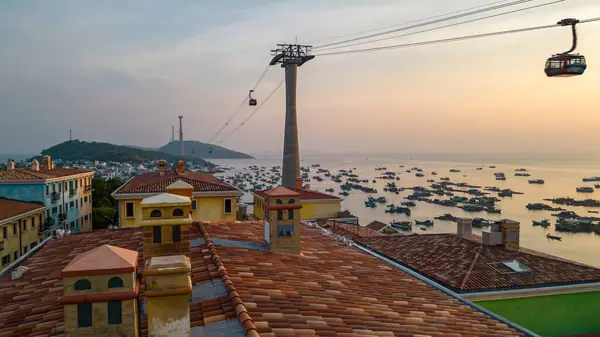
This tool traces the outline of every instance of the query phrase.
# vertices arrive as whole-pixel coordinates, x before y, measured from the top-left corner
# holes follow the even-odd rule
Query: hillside
[[[239,159],[254,158],[251,156],[244,153],[235,151],[219,146],[196,141],[184,141],[184,153],[195,158],[214,159]],[[179,141],[172,141],[157,150],[173,155],[178,155],[180,152],[180,145]],[[208,152],[212,146],[212,153]]]
[[[48,155],[53,158],[72,161],[79,160],[91,160],[138,163],[163,159],[169,162],[174,162],[179,160],[183,160],[200,164],[206,164],[207,162],[197,157],[193,158],[189,156],[182,157],[177,155],[172,155],[163,152],[147,150],[126,146],[116,145],[108,143],[89,142],[74,140],[64,142],[42,151],[41,155]]]

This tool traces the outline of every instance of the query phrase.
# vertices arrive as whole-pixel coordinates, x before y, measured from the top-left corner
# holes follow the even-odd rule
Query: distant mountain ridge
[[[71,161],[84,160],[95,161],[93,160],[103,161],[126,162],[139,163],[163,159],[169,162],[175,162],[181,160],[188,162],[193,162],[197,164],[212,165],[212,164],[198,157],[171,155],[167,153],[158,151],[146,150],[139,148],[128,146],[117,145],[108,143],[90,142],[75,140],[61,143],[42,151],[40,155],[48,155],[53,158]]]
[[[213,159],[251,159],[255,158],[245,153],[232,150],[216,145],[204,143],[197,141],[189,140],[184,142],[184,152],[186,156],[190,156],[194,158]],[[180,141],[172,141],[157,150],[172,155],[178,155],[180,152]],[[211,147],[213,151],[210,151]]]

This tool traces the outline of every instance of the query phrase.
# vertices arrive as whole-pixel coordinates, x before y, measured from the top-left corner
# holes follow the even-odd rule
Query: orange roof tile
[[[162,193],[166,192],[166,187],[178,181],[182,181],[193,186],[194,192],[221,191],[239,191],[233,186],[223,182],[214,176],[210,174],[187,171],[181,173],[174,170],[167,170],[162,177],[159,172],[152,172],[136,176],[130,180],[119,189],[116,194],[137,193]]]
[[[370,229],[375,231],[379,231],[384,228],[387,227],[387,224],[377,221],[373,221],[366,226],[366,227]]]
[[[353,238],[357,242],[365,244],[370,248],[387,256],[406,266],[459,292],[539,286],[558,285],[600,281],[600,269],[582,265],[547,255],[533,254],[524,248],[519,251],[509,251],[499,246],[486,246],[473,240],[462,238],[454,234],[421,234],[417,235],[388,236],[369,238]],[[528,273],[514,273],[501,262],[515,260],[529,267],[532,271]]]
[[[229,294],[190,304],[191,327],[206,325],[225,319],[239,319],[250,337],[256,329],[262,336],[278,337],[291,336],[325,336],[384,335],[476,336],[481,337],[522,335],[505,325],[430,287],[397,269],[357,249],[341,245],[332,238],[322,235],[318,230],[302,226],[302,255],[279,254],[263,251],[212,244],[214,238],[263,243],[263,222],[217,222],[192,225],[189,239],[205,238],[203,246],[191,247],[192,280],[194,284],[221,279]],[[7,273],[0,281],[0,336],[39,336],[60,335],[64,332],[63,309],[57,299],[63,295],[61,271],[77,255],[105,244],[139,252],[138,261],[142,261],[143,236],[140,227],[79,233],[50,241],[38,252],[23,262],[30,268],[19,280],[11,280]],[[143,337],[147,335],[147,316],[142,316],[139,322]],[[138,263],[138,272],[143,272],[143,263]]]
[[[138,252],[105,244],[80,254],[75,257],[61,272],[62,277],[73,276],[85,276],[103,274],[109,274],[134,272],[137,265]]]
[[[60,168],[46,169],[42,167],[39,171],[35,171],[29,168],[19,168],[12,170],[0,171],[0,181],[7,180],[27,180],[50,179],[54,178],[63,177],[85,173],[92,173],[93,171],[77,169],[67,168]]]
[[[301,200],[324,200],[328,199],[331,200],[343,200],[335,196],[316,191],[304,189],[290,188],[286,188],[287,189],[299,193]],[[265,190],[263,191],[259,191],[253,192],[257,195],[264,198],[267,193],[272,190]]]
[[[17,216],[24,213],[38,209],[42,210],[45,206],[43,204],[35,202],[27,202],[21,201],[5,198],[0,197],[0,220],[3,220]]]
[[[275,197],[293,197],[300,196],[300,193],[299,193],[288,188],[282,186],[278,186],[278,187],[265,191],[264,194],[268,196]]]

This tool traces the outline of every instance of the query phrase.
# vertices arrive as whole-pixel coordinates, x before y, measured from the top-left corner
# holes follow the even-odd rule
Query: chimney
[[[178,161],[177,166],[177,172],[180,173],[184,173],[185,171],[185,162],[183,160],[179,160],[181,161]]]
[[[164,160],[159,160],[158,163],[158,169],[161,177],[165,175],[166,165],[166,161]]]
[[[55,168],[54,161],[50,161],[50,169],[54,169]]]
[[[513,251],[519,251],[520,231],[520,223],[516,221],[508,219],[504,219],[499,221],[499,227],[503,237],[504,247],[506,250]]]
[[[14,161],[9,161],[7,164],[7,170],[13,170],[15,169],[15,165]]]
[[[35,159],[33,159],[31,165],[31,170],[35,171],[39,171],[40,167],[39,162]]]
[[[46,169],[51,169],[51,160],[50,156],[46,155],[44,157],[43,155],[42,161],[43,167]]]
[[[191,266],[189,258],[184,255],[173,255],[169,256],[153,257],[147,260],[143,276],[145,280],[146,288],[144,292],[148,310],[148,337],[166,336],[189,337],[191,333],[189,304],[191,299],[192,289],[190,274]]]
[[[470,218],[457,218],[457,234],[459,237],[468,238],[472,236],[472,219]]]

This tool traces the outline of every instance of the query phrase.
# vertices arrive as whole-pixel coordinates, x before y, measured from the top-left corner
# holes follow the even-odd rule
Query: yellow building
[[[1,263],[0,270],[27,253],[43,240],[44,213],[47,208],[42,203],[26,202],[10,199],[0,198],[0,249]]]
[[[63,295],[58,302],[63,305],[65,337],[96,336],[110,336],[139,337],[137,306],[137,300],[140,286],[136,276],[136,269],[138,261],[138,252],[110,245],[103,245],[78,255],[61,271],[63,287]]]
[[[270,250],[274,252],[291,253],[299,254],[301,249],[300,228],[300,220],[299,213],[303,206],[299,203],[301,194],[285,187],[280,186],[270,190],[265,193],[265,213],[264,224],[265,232],[264,236]]]
[[[177,191],[191,189],[191,216],[194,221],[229,220],[236,220],[237,200],[243,193],[231,185],[223,182],[211,174],[201,173],[185,170],[183,161],[179,162],[176,170],[166,170],[166,161],[158,161],[159,171],[135,176],[115,191],[112,195],[118,202],[119,222],[121,227],[139,227],[142,219],[142,199],[167,192],[167,188],[175,194],[181,194]]]
[[[299,196],[302,207],[300,211],[300,220],[309,220],[326,219],[339,218],[340,216],[341,205],[342,199],[323,193],[306,189],[290,188],[289,189],[300,194]],[[264,219],[265,198],[269,191],[269,190],[265,191],[258,191],[253,193],[254,197],[253,203],[254,209],[253,214],[258,219]]]

